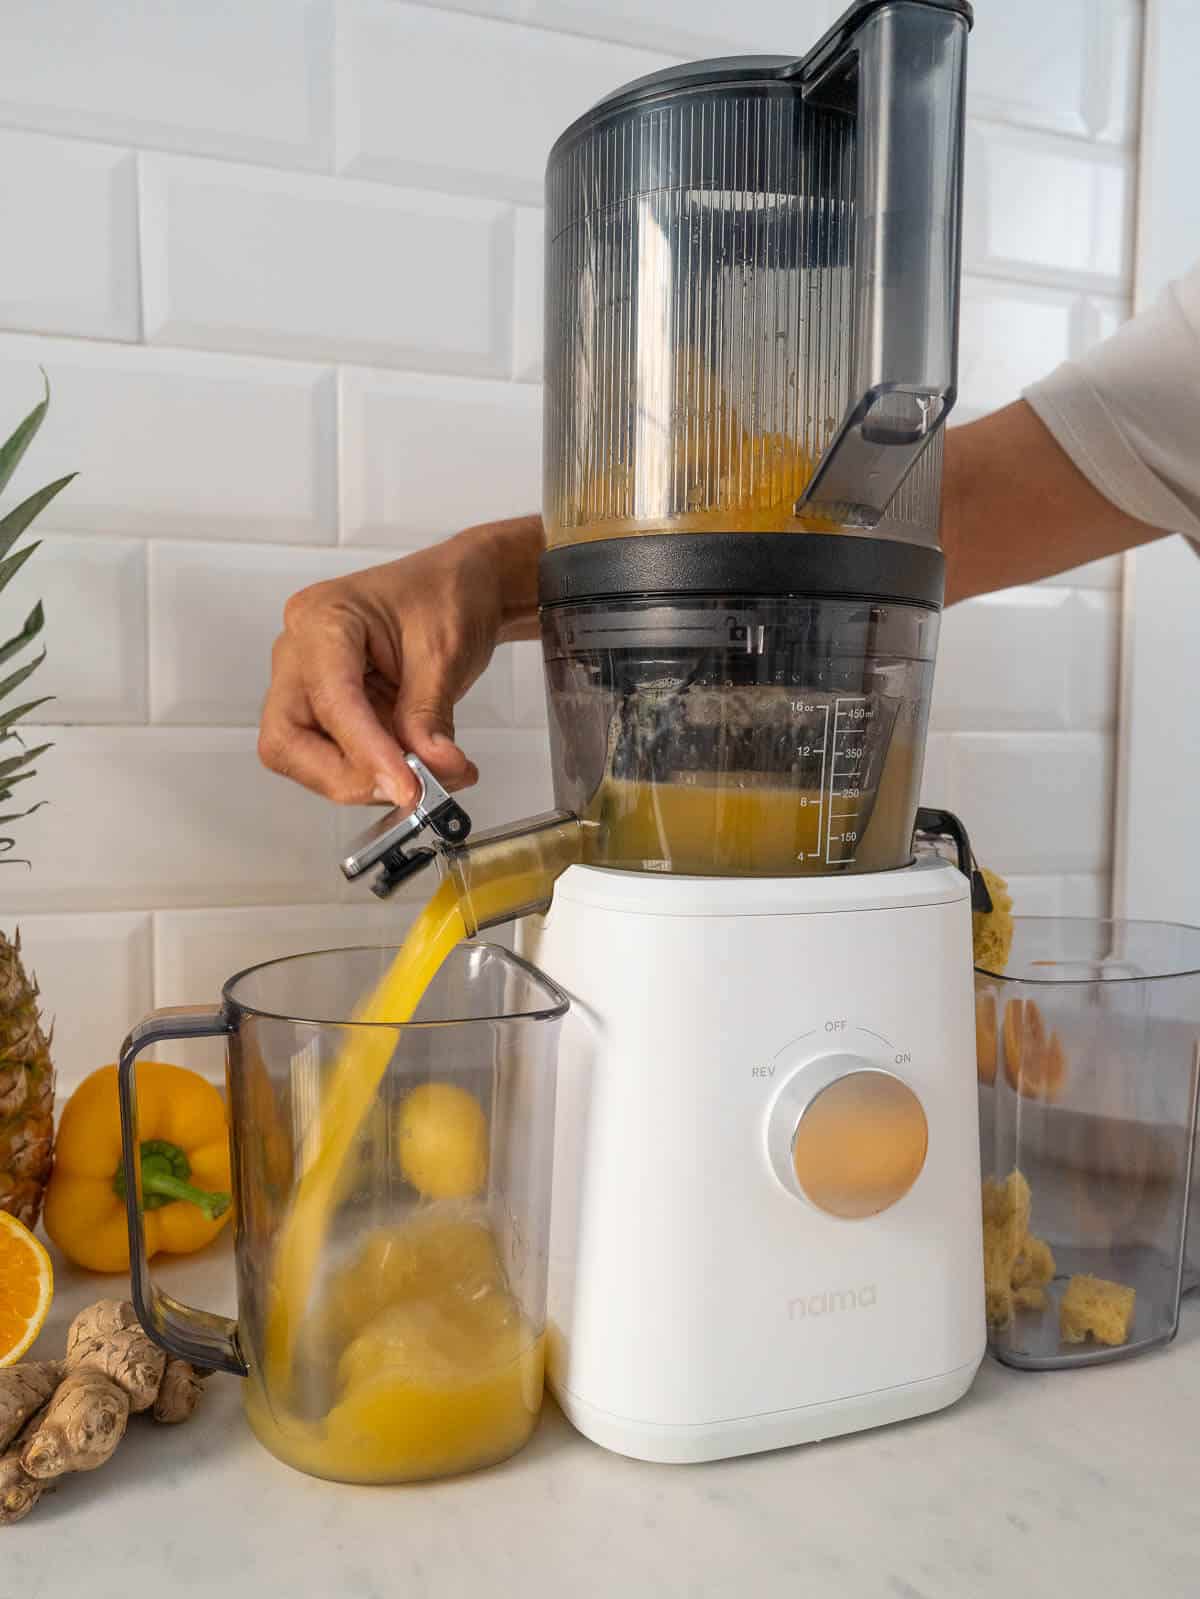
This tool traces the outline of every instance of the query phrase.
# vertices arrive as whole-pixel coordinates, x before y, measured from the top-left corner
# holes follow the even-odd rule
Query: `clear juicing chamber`
[[[597,544],[570,565],[573,584],[606,592],[602,598],[543,603],[543,636],[553,765],[558,803],[587,820],[594,857],[615,868],[696,874],[784,876],[879,869],[906,864],[910,856],[937,634],[940,561],[920,549],[906,565],[925,569],[928,604],[901,602],[890,596],[874,543],[812,534],[806,594],[795,593],[791,540],[746,535],[644,539],[635,571],[588,572],[606,562],[608,546]],[[543,575],[543,601],[549,601],[560,562],[551,554]],[[715,567],[711,582],[696,568]]]
[[[709,875],[795,876],[894,869],[910,862],[944,579],[938,539],[942,426],[956,395],[963,74],[970,8],[959,0],[863,0],[804,57],[736,57],[668,69],[620,89],[564,131],[547,169],[544,509],[546,532],[539,596],[557,813],[464,845],[464,812],[442,831],[436,791],[423,803],[461,890],[484,913],[516,898],[528,909],[546,902],[545,881],[573,859],[626,870]],[[382,858],[384,891],[422,859],[388,821],[345,866],[353,875]]]

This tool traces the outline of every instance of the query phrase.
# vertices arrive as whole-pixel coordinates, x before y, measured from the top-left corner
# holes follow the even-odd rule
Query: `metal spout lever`
[[[410,842],[427,827],[442,844],[462,844],[471,832],[471,819],[416,756],[408,753],[404,758],[420,784],[420,796],[411,811],[394,808],[354,840],[340,865],[344,875],[352,882],[377,865],[381,868],[371,886],[373,894],[387,899],[402,882],[434,860],[436,850],[428,845],[410,847]]]

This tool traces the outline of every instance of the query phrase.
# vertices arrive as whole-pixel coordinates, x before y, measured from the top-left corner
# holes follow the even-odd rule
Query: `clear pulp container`
[[[1016,917],[1012,951],[1004,972],[976,971],[976,990],[989,1332],[992,1351],[1007,1364],[1037,1369],[1108,1360],[1169,1341],[1177,1331],[1181,1296],[1200,1281],[1200,1191],[1193,1181],[1200,1072],[1200,928],[1160,923]]]
[[[257,1437],[281,1460],[315,1475],[347,1481],[388,1482],[442,1476],[490,1464],[521,1448],[535,1425],[541,1403],[557,1040],[567,1001],[549,980],[502,947],[460,944],[448,955],[408,1024],[351,1021],[396,958],[394,949],[360,948],[304,955],[252,968],[228,980],[217,1008],[158,1012],[134,1029],[120,1063],[135,1305],[144,1324],[174,1355],[244,1376],[246,1411]],[[137,1195],[136,1056],[150,1046],[210,1034],[227,1037],[227,1082],[236,1211],[237,1321],[181,1305],[156,1288],[148,1270]]]

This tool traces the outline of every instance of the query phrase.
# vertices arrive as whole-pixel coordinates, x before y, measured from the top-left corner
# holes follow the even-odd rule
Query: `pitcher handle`
[[[956,398],[966,36],[971,22],[970,7],[961,0],[869,0],[849,13],[801,64],[803,93],[816,104],[854,116],[856,127],[853,227],[855,232],[854,350],[849,407],[797,506],[830,513],[851,525],[874,526],[945,420]]]
[[[141,1194],[141,1163],[136,1091],[136,1059],[142,1051],[157,1042],[230,1035],[235,1024],[224,1010],[198,1006],[158,1009],[136,1026],[122,1045],[119,1062],[119,1088],[133,1305],[145,1331],[170,1353],[200,1367],[246,1376],[248,1367],[240,1349],[237,1324],[233,1319],[183,1304],[161,1290],[151,1278],[147,1254]]]

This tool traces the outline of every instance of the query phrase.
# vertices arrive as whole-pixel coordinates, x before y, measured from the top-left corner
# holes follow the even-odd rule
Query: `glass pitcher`
[[[122,1050],[119,1069],[134,1303],[144,1326],[175,1356],[246,1377],[245,1404],[252,1429],[272,1454],[311,1474],[345,1481],[392,1482],[445,1475],[498,1462],[524,1445],[541,1405],[557,1042],[568,1001],[552,982],[502,947],[460,944],[448,954],[409,1023],[349,1021],[394,962],[393,949],[360,948],[303,955],[255,967],[229,979],[218,1007],[159,1011],[135,1028]],[[183,1305],[155,1286],[148,1267],[142,1221],[135,1059],[153,1044],[211,1035],[225,1036],[238,1288],[237,1321]]]

